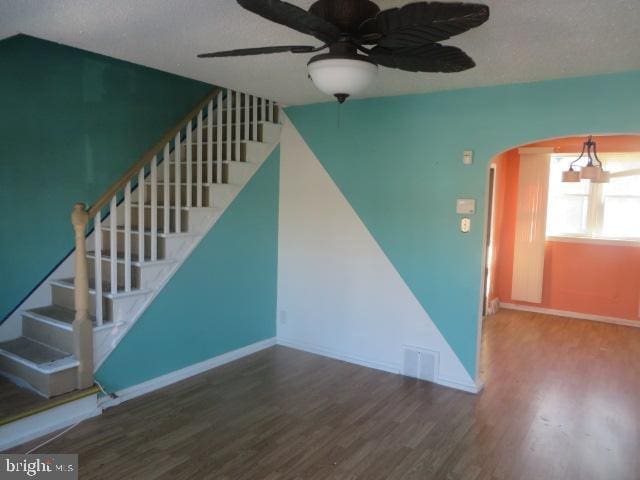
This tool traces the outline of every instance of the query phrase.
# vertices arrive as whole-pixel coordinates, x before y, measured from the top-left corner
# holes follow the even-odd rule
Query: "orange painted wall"
[[[546,245],[542,303],[534,306],[552,309],[585,313],[640,321],[640,247],[601,245],[548,241]],[[518,186],[519,154],[514,148],[496,157],[493,162],[497,167],[495,188],[494,261],[490,266],[492,278],[489,288],[489,299],[498,299],[502,302],[527,305],[527,302],[512,301],[511,292]],[[596,138],[599,151],[609,152],[640,151],[640,136],[610,136]],[[554,147],[556,152],[564,153],[580,151],[585,137],[571,137],[563,139],[536,143],[526,146],[541,146]]]

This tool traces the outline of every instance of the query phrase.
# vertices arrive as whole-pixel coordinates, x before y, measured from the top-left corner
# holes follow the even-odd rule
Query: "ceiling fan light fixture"
[[[307,66],[309,76],[316,87],[325,94],[336,97],[341,104],[347,97],[361,93],[370,85],[377,75],[378,66],[366,57],[359,55],[354,55],[350,57],[336,57],[330,54],[316,56],[311,59]]]

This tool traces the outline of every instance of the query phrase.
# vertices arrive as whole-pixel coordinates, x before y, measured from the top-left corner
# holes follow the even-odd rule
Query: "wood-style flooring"
[[[482,342],[482,370],[486,388],[479,396],[281,347],[275,347],[105,411],[104,415],[84,422],[40,451],[80,453],[80,479],[423,479],[638,480],[640,476],[640,329],[505,310],[485,320]],[[25,451],[37,442],[13,450]]]

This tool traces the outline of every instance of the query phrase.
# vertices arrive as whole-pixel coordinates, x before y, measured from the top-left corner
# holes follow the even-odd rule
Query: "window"
[[[635,153],[621,153],[599,154],[599,158],[603,161],[605,169],[611,172],[611,182],[606,184],[600,184],[584,181],[577,183],[561,183],[561,174],[578,155],[555,155],[551,157],[549,185],[549,199],[547,211],[547,236],[565,236],[621,239],[640,239],[640,152]]]

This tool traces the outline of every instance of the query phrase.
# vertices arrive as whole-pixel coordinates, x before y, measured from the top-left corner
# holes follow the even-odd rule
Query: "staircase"
[[[90,208],[77,203],[72,214],[76,243],[73,255],[51,275],[48,284],[49,291],[22,303],[31,307],[20,310],[21,336],[0,343],[0,374],[49,397],[92,386],[93,374],[220,217],[275,147],[279,139],[278,106],[272,101],[230,90],[216,88],[154,146]],[[74,276],[64,275],[72,268],[76,271]]]

